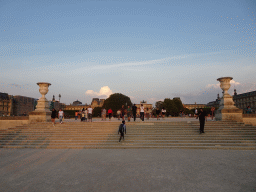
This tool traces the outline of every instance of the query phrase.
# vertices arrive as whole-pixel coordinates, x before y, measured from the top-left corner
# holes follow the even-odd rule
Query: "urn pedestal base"
[[[49,111],[50,112],[42,111],[32,111],[34,112],[30,112],[29,115],[29,121],[30,123],[39,122],[50,122],[51,120],[51,112]]]
[[[51,121],[51,112],[49,109],[49,102],[45,97],[45,96],[48,92],[48,87],[52,84],[45,82],[40,82],[36,84],[40,86],[39,91],[42,95],[42,97],[37,101],[37,105],[35,111],[29,113],[29,121],[30,123],[35,122],[47,122]]]
[[[234,121],[243,122],[243,119],[242,114],[243,110],[242,109],[238,109],[234,104],[233,98],[230,94],[229,96],[228,90],[230,87],[230,81],[234,78],[230,77],[223,77],[216,80],[220,81],[220,86],[224,93],[223,92],[223,96],[220,102],[220,106],[218,110],[216,111],[215,118],[218,121],[225,120],[229,120]]]
[[[242,114],[243,110],[241,109],[235,108],[237,109],[226,109],[222,108],[224,109],[220,109],[216,111],[215,117],[216,121],[227,120],[235,121],[239,122],[243,122],[243,119]]]

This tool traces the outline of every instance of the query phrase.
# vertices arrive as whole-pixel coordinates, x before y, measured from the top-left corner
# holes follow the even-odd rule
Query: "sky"
[[[37,82],[46,82],[51,83],[46,98],[51,101],[53,94],[58,101],[58,95],[61,94],[61,102],[69,104],[76,100],[86,103],[91,103],[92,98],[106,99],[110,94],[121,93],[131,98],[132,103],[138,103],[143,100],[153,104],[166,98],[180,97],[184,104],[191,104],[195,103],[205,104],[216,99],[218,92],[221,96],[222,91],[219,86],[217,79],[221,77],[233,77],[229,91],[232,96],[235,87],[238,94],[256,90],[256,63],[255,54],[256,0],[217,0],[213,1],[197,0],[57,0],[0,0],[0,92],[5,92],[11,95],[19,95],[37,98],[41,96]]]

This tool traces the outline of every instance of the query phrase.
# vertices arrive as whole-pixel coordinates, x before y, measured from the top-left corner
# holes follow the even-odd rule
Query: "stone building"
[[[183,104],[183,107],[189,109],[189,110],[197,108],[197,109],[200,108],[205,108],[206,106],[206,104],[197,104],[195,101],[195,104]]]
[[[152,113],[153,105],[151,104],[147,104],[147,102],[143,100],[143,101],[140,102],[140,104],[135,104],[137,108],[137,110],[136,114],[139,115],[140,113],[140,107],[142,103],[143,105],[145,112],[146,112],[148,108],[148,113]]]
[[[16,95],[18,96],[13,96],[13,115],[18,116],[24,115],[28,115],[30,111],[31,112],[34,111],[36,106],[36,103],[37,99],[24,96]]]
[[[0,92],[0,116],[9,116],[13,115],[13,101],[12,96],[8,95],[8,93],[4,93]]]
[[[245,111],[248,105],[249,106],[250,106],[254,113],[256,110],[256,91],[248,92],[240,94],[237,94],[236,89],[234,91],[233,100],[235,104],[236,107],[244,110]]]
[[[31,112],[35,110],[36,103],[37,99],[24,96],[17,95],[17,96],[8,95],[8,93],[0,93],[0,116],[15,116],[28,115],[30,111]]]
[[[102,107],[104,103],[105,99],[93,98],[91,104],[92,108],[94,109],[96,107]]]
[[[220,99],[219,95],[218,93],[217,98],[215,101],[212,101],[206,104],[208,105],[205,106],[210,107],[218,108],[220,103],[221,97]]]
[[[77,100],[78,101],[74,101],[73,104],[67,105],[65,106],[64,110],[69,110],[80,111],[84,108],[88,108],[90,106],[87,104],[82,104],[82,102],[81,102]],[[96,107],[102,107],[104,103],[105,99],[93,98],[91,103],[91,107],[94,109]]]

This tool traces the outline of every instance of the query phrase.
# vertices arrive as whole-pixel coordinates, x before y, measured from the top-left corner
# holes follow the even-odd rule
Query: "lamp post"
[[[60,104],[61,94],[59,94],[59,101],[60,107],[62,110],[61,102]]]

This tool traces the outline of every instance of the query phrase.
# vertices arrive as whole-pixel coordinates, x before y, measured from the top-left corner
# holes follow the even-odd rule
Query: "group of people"
[[[89,121],[87,122],[92,122],[92,114],[93,110],[90,105],[88,108],[83,108],[80,112],[76,111],[75,114],[75,120],[79,119],[78,118],[79,115],[81,119],[81,122],[85,122]]]
[[[51,115],[51,120],[54,127],[55,125],[55,120],[57,117],[57,115],[60,121],[60,124],[62,124],[64,119],[64,113],[61,108],[58,113],[53,107]]]
[[[117,116],[118,120],[122,119],[123,122],[125,119],[125,115],[127,115],[128,121],[129,123],[132,116],[135,122],[136,121],[137,115],[137,107],[135,103],[132,107],[128,106],[126,110],[123,104],[121,108],[121,109],[117,111]],[[145,113],[146,113],[146,117],[149,118],[149,114],[147,114],[148,110],[149,111],[147,107],[146,111],[143,105],[144,104],[141,104],[140,109],[140,118],[143,122],[144,121]]]

